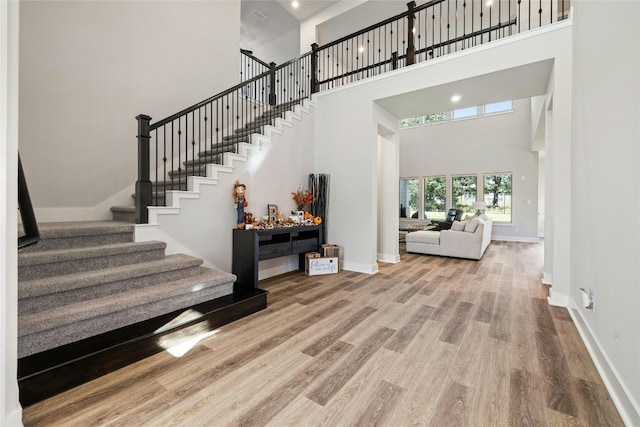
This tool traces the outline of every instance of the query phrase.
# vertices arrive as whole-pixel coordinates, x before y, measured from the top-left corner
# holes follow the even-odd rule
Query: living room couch
[[[473,217],[464,221],[454,221],[450,230],[434,231],[417,231],[406,234],[406,252],[463,258],[479,260],[491,242],[492,222],[490,219],[479,217]]]

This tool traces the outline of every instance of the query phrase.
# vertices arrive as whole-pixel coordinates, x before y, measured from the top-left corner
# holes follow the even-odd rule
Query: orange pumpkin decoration
[[[304,212],[304,219],[312,219],[313,217],[313,215],[309,212]]]
[[[313,222],[317,225],[323,224],[322,223],[322,218],[317,216],[313,218]]]

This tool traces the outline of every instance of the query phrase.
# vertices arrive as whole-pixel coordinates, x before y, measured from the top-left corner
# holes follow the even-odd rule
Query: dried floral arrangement
[[[298,210],[303,210],[307,206],[314,202],[316,200],[312,193],[309,189],[305,189],[299,188],[296,192],[292,192],[292,198],[295,202]]]

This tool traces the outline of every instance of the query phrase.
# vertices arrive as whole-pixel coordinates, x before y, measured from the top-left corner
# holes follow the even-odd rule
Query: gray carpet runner
[[[18,341],[18,356],[23,357],[113,330],[233,293],[234,275],[201,266],[201,259],[183,255],[165,256],[165,242],[133,242],[134,225],[128,223],[112,221],[39,224],[42,241],[18,254],[18,308],[19,312]]]

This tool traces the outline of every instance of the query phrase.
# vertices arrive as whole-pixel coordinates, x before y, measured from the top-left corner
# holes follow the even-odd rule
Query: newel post
[[[275,68],[276,64],[272,61],[269,65],[270,69],[270,86],[269,101],[269,105],[274,106],[276,105],[276,81]]]
[[[311,45],[312,50],[311,59],[311,94],[319,92],[318,78],[317,74],[318,70],[318,50],[319,46],[316,42]]]
[[[415,43],[414,34],[415,20],[415,16],[413,11],[416,5],[415,1],[412,1],[407,4],[409,12],[408,16],[407,39],[408,42],[406,54],[406,65],[411,65],[415,63]]]
[[[151,117],[140,113],[136,118],[138,122],[138,132],[137,136],[138,144],[138,178],[135,185],[135,218],[137,224],[144,224],[148,223],[148,207],[152,201],[152,184],[150,180],[150,125]]]

